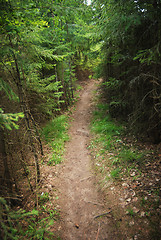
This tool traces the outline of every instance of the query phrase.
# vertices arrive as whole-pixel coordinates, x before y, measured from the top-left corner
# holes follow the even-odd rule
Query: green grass
[[[56,117],[50,122],[46,124],[42,131],[42,135],[46,142],[51,146],[52,150],[52,157],[49,159],[48,164],[50,165],[55,164],[55,165],[60,163],[62,160],[62,156],[64,152],[64,150],[65,142],[69,140],[69,137],[67,133],[68,125],[68,118],[66,115],[62,115],[57,117]]]
[[[114,136],[118,136],[121,134],[122,130],[122,126],[119,126],[114,123],[115,122],[111,120],[109,115],[107,115],[108,109],[108,105],[106,104],[99,104],[97,107],[97,111],[96,109],[93,113],[93,119],[91,127],[91,131],[98,135],[97,138],[98,142],[101,142],[103,145],[103,149],[106,150],[110,150],[110,149],[115,147],[113,142],[112,139]]]
[[[43,203],[39,208],[39,210],[35,209],[33,209],[29,211],[27,211],[23,209],[15,210],[11,209],[3,198],[0,198],[0,209],[2,210],[0,213],[1,220],[2,220],[0,224],[1,226],[1,233],[4,239],[16,240],[21,239],[35,240],[42,239],[46,240],[51,239],[56,239],[55,235],[50,229],[54,224],[55,221],[59,220],[59,212],[48,205],[45,207]]]
[[[93,118],[91,126],[91,131],[97,135],[97,142],[102,144],[102,151],[111,150],[109,149],[115,148],[115,145],[113,140],[114,138],[116,142],[117,137],[119,140],[119,135],[120,135],[123,129],[122,126],[119,126],[116,124],[114,122],[107,113],[108,113],[108,105],[106,104],[98,104],[97,108],[98,109],[93,112]]]
[[[48,200],[49,202],[49,193],[48,192],[44,192],[46,193],[41,193],[43,194],[39,195],[39,200],[38,198],[39,205],[44,205],[44,202],[45,204]]]
[[[115,168],[117,169],[113,169],[110,173],[111,177],[114,179],[115,179],[119,178],[120,174],[119,176],[120,172],[120,168]]]
[[[108,139],[110,139],[111,136],[120,135],[120,134],[122,130],[122,126],[119,126],[114,123],[115,122],[111,120],[109,115],[107,115],[108,109],[108,105],[106,104],[99,104],[97,107],[98,110],[95,110],[93,113],[92,130],[93,131],[96,133],[101,134]]]
[[[132,218],[135,214],[132,208],[128,208],[127,210],[128,216],[129,214]]]
[[[93,117],[91,125],[91,130],[96,138],[91,143],[91,149],[98,149],[100,158],[102,158],[102,164],[100,162],[100,169],[103,165],[109,167],[110,167],[110,175],[112,179],[118,179],[122,174],[129,175],[131,169],[137,169],[138,165],[142,164],[144,161],[144,153],[140,153],[135,147],[129,145],[122,141],[122,137],[125,133],[124,132],[124,126],[115,122],[108,113],[108,104],[98,104],[96,109],[93,113]],[[111,157],[107,156],[110,153],[112,153]]]
[[[121,162],[128,163],[134,163],[132,162],[138,163],[142,162],[143,158],[144,158],[144,154],[142,153],[137,152],[139,151],[134,151],[130,149],[123,149],[118,155],[118,157],[123,161]]]
[[[136,139],[127,132],[125,127],[117,124],[115,120],[112,120],[108,113],[108,104],[99,104],[96,109],[93,113],[93,118],[91,124],[91,129],[93,136],[89,147],[91,150],[91,154],[93,158],[93,163],[98,180],[99,187],[101,188],[104,193],[106,190],[108,195],[109,186],[120,186],[122,185],[119,183],[128,182],[131,184],[134,183],[134,197],[136,193],[138,205],[140,204],[139,210],[142,209],[148,222],[149,220],[149,229],[151,229],[149,235],[152,239],[159,239],[161,233],[158,231],[160,222],[159,221],[158,212],[160,204],[159,193],[158,189],[155,189],[155,182],[151,189],[147,190],[144,186],[135,185],[135,181],[142,182],[142,180],[144,185],[144,176],[146,169],[146,164],[147,162],[149,167],[149,161],[150,151],[143,145],[136,141]],[[130,201],[130,206],[126,211],[128,215],[132,219],[136,221],[140,221],[141,215],[134,210],[133,205],[136,202]],[[148,175],[145,179],[149,180],[148,179]],[[130,187],[132,190],[133,188],[131,185]]]

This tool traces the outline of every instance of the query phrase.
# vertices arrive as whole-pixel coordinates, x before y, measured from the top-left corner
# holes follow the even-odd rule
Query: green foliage
[[[28,2],[24,0],[22,1],[12,1],[3,0],[0,8],[1,14],[0,23],[1,21],[1,32],[3,33],[0,38],[2,47],[1,50],[1,64],[3,71],[9,75],[9,80],[12,84],[12,87],[16,88],[17,81],[15,77],[17,73],[19,74],[22,82],[23,88],[32,95],[34,91],[37,95],[38,101],[33,104],[33,109],[48,115],[56,114],[61,108],[65,108],[72,102],[75,78],[74,69],[75,54],[78,50],[85,57],[89,48],[89,40],[90,36],[87,35],[88,30],[88,26],[85,21],[90,9],[85,5],[83,1],[64,1],[61,3],[52,0],[38,2],[32,1]],[[13,91],[8,89],[8,85],[6,85],[5,90],[7,94],[10,93],[9,96],[13,95]],[[6,84],[5,74],[4,74],[3,84]],[[44,3],[46,7],[44,9]]]
[[[142,153],[137,152],[139,151],[133,151],[130,149],[123,149],[119,154],[118,156],[122,162],[127,163],[133,163],[137,164],[136,163],[140,164],[142,163],[144,158],[144,154]]]
[[[55,220],[58,215],[58,213],[51,210],[49,213],[49,210],[43,209],[43,212],[46,212],[48,216],[44,218],[41,218],[41,211],[38,211],[34,209],[33,210],[28,212],[24,210],[21,209],[17,211],[14,211],[9,208],[6,202],[3,198],[0,198],[0,217],[1,235],[2,239],[6,240],[11,239],[15,240],[24,239],[38,239],[40,240],[45,239],[45,240],[53,238],[53,233],[48,230],[50,226],[54,224],[53,218]]]
[[[115,78],[111,77],[108,77],[110,78],[101,85],[108,91],[112,91],[111,92],[118,90],[116,91],[119,91],[121,86],[121,82]]]
[[[132,217],[135,215],[134,210],[130,208],[128,208],[127,211],[128,214]]]
[[[92,149],[99,148],[99,153],[95,156],[98,156],[99,162],[98,166],[96,165],[98,169],[102,172],[102,168],[108,167],[110,170],[110,176],[112,179],[116,179],[120,178],[122,174],[129,176],[131,169],[136,169],[137,173],[135,177],[139,176],[140,174],[138,167],[144,164],[145,158],[145,152],[140,152],[134,147],[127,144],[122,139],[125,133],[124,127],[115,123],[110,117],[108,113],[108,104],[98,104],[97,109],[93,113],[93,119],[91,125],[91,130],[95,135],[94,139],[91,143],[90,148]]]
[[[39,195],[39,200],[38,201],[40,205],[42,205],[49,200],[49,196],[48,192],[43,193],[45,192],[41,193],[40,197]]]
[[[120,0],[116,1],[112,0],[106,1],[105,0],[99,1],[95,1],[93,1],[94,15],[93,19],[95,26],[94,31],[98,33],[95,36],[95,42],[103,43],[99,52],[100,61],[97,67],[97,75],[100,77],[104,77],[104,91],[108,102],[116,102],[121,104],[120,107],[113,111],[112,117],[123,118],[128,121],[130,129],[140,134],[147,131],[153,141],[157,143],[161,140],[160,127],[160,122],[161,96],[158,94],[161,90],[160,72],[161,54],[160,45],[161,47],[161,36],[160,31],[161,21],[160,17],[161,11],[161,6],[159,1],[124,1]],[[154,132],[158,132],[158,134],[154,134]]]
[[[0,77],[0,91],[4,91],[9,99],[9,100],[18,101],[19,101],[19,98],[18,97],[7,82],[3,81]]]
[[[12,130],[13,128],[17,129],[20,127],[14,122],[18,122],[19,118],[23,118],[24,116],[24,114],[22,113],[4,113],[3,109],[1,107],[0,110],[0,126],[1,128],[5,128],[9,130]],[[10,100],[17,101],[19,100],[18,96],[14,93],[12,89],[8,83],[4,81],[0,78],[0,91],[4,91],[7,96],[9,99]]]
[[[115,168],[117,169],[113,169],[110,173],[110,174],[113,179],[115,179],[119,178],[120,168]]]
[[[107,115],[107,114],[109,107],[107,104],[100,104],[96,107],[98,107],[98,110],[94,111],[94,114],[93,112],[94,117],[92,125],[92,130],[96,133],[103,134],[108,139],[110,139],[112,136],[119,135],[122,130],[122,127],[117,126],[112,120],[111,122],[109,115]]]
[[[24,116],[24,114],[22,113],[13,113],[15,114],[7,113],[9,114],[5,113],[4,112],[0,107],[0,127],[3,128],[5,127],[6,128],[9,130],[12,130],[13,128],[17,129],[19,128],[18,124],[14,123],[16,122],[20,119],[18,118],[23,118]]]
[[[107,113],[109,108],[107,104],[100,104],[96,107],[98,107],[98,110],[95,110],[93,113],[94,117],[93,118],[91,129],[94,133],[98,134],[98,141],[101,142],[105,151],[114,148],[114,144],[112,140],[112,139],[114,136],[118,136],[120,135],[122,131],[122,127],[117,125],[111,120],[109,115]]]
[[[42,135],[45,139],[48,144],[52,147],[53,153],[48,163],[49,165],[56,164],[60,163],[62,160],[62,156],[64,152],[64,145],[67,140],[68,142],[69,137],[67,133],[68,123],[68,118],[66,115],[63,115],[56,117],[44,127],[42,131]]]

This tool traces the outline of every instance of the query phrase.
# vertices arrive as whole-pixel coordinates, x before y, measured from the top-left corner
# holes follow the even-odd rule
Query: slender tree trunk
[[[58,76],[56,66],[55,67],[55,72],[56,82],[58,82]],[[58,93],[57,102],[58,100],[57,105],[60,110],[60,98]],[[57,91],[58,92],[59,92],[58,88]]]
[[[42,141],[41,143],[40,135],[37,128],[36,123],[30,111],[28,111],[28,113],[33,124],[35,129],[36,135],[36,139],[37,137],[40,147],[41,155],[43,156],[44,155],[43,150]]]
[[[73,86],[73,81],[71,73],[72,73],[71,65],[71,61],[69,59],[69,63],[70,77],[70,88],[72,89],[70,89],[72,97],[72,101],[74,97]]]
[[[62,69],[61,67],[62,73],[62,79],[61,79],[63,87],[64,96],[65,106],[67,109],[68,103],[67,94],[65,81],[64,80],[64,72],[63,61],[62,63]]]
[[[36,174],[37,182],[41,181],[40,180],[40,170],[38,160],[38,156],[36,152],[36,148],[34,143],[34,139],[31,128],[30,123],[30,121],[28,115],[28,110],[26,108],[23,98],[23,93],[22,86],[19,84],[17,84],[18,89],[18,93],[20,100],[22,111],[23,111],[26,124],[26,126],[28,131],[30,143],[31,148],[34,155],[35,163],[36,170]]]
[[[29,117],[30,118],[32,122],[36,133],[36,137],[39,143],[40,147],[41,155],[45,155],[43,153],[43,148],[42,143],[40,137],[40,135],[37,128],[36,123],[30,111],[27,106],[27,103],[25,103],[26,108],[28,109],[28,113]],[[23,77],[24,82],[27,82],[25,80],[25,76],[24,71],[22,65],[21,66]],[[26,96],[25,97],[26,99]]]
[[[34,193],[33,188],[31,184],[28,171],[24,158],[23,152],[21,150],[21,154],[20,161],[22,166],[24,170],[24,173],[27,179],[28,184],[32,193],[33,191]]]
[[[12,191],[12,179],[10,173],[8,164],[8,160],[6,151],[5,138],[4,130],[1,127],[0,130],[0,158],[2,159],[3,163],[4,169],[3,184],[6,185],[8,191],[6,191],[11,193]]]

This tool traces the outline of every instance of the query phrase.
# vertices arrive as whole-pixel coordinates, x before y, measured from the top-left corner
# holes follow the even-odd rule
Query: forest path
[[[69,129],[70,141],[66,145],[66,152],[64,158],[65,160],[63,165],[60,169],[58,180],[58,188],[60,192],[60,206],[62,213],[62,240],[91,240],[98,239],[102,240],[109,239],[119,239],[117,232],[109,213],[99,217],[95,217],[101,214],[106,213],[110,211],[110,206],[105,206],[103,202],[104,200],[101,194],[97,192],[95,181],[94,182],[95,177],[92,171],[92,166],[90,152],[87,148],[89,141],[89,126],[91,115],[92,100],[93,96],[93,91],[97,89],[98,81],[92,80],[88,80],[84,88],[81,92],[81,96],[76,105],[76,109],[72,114],[73,120]]]

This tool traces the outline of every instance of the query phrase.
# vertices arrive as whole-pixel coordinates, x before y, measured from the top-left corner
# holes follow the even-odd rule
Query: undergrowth
[[[132,237],[128,239],[134,239],[133,228],[136,236],[140,234],[141,238],[139,239],[160,239],[160,230],[159,226],[160,222],[160,209],[159,192],[160,188],[159,179],[160,153],[154,152],[154,148],[149,147],[149,145],[142,145],[140,141],[137,141],[135,137],[129,134],[123,124],[120,124],[110,117],[107,104],[98,104],[93,114],[93,118],[91,124],[91,131],[93,136],[89,147],[93,157],[94,167],[99,180],[99,186],[104,192],[109,186],[112,192],[116,188],[112,185],[119,186],[123,191],[115,190],[115,197],[118,196],[117,205],[123,206],[123,208],[128,205],[126,216],[119,215],[119,208],[117,208],[117,213],[118,219],[122,218],[122,227],[126,225],[127,221],[132,221],[128,218],[131,218],[135,225],[130,230],[128,225],[128,234]],[[137,235],[138,225],[140,225],[140,229]],[[120,220],[118,220],[119,224]],[[149,238],[145,237],[149,236]]]
[[[10,209],[10,208],[7,204],[5,199],[1,198],[0,199],[0,230],[1,234],[0,234],[3,240],[18,240],[22,239],[35,240],[41,240],[58,239],[50,230],[50,228],[59,217],[59,211],[48,208],[43,207],[38,210],[34,209],[30,211],[26,211],[22,209],[16,210]]]
[[[106,180],[110,178],[115,180],[118,179],[124,175],[129,175],[131,169],[138,169],[139,165],[144,163],[144,153],[140,152],[133,146],[127,144],[126,141],[123,141],[125,134],[125,127],[122,125],[117,123],[112,119],[108,113],[108,104],[98,104],[95,111],[93,113],[93,119],[91,125],[91,130],[95,136],[90,145],[89,148],[98,149],[95,158],[96,156],[97,169],[101,169],[100,172],[105,173],[104,169],[108,168],[110,171],[110,173]],[[138,177],[139,175],[139,169],[138,171]]]
[[[52,157],[49,159],[48,164],[48,165],[59,164],[62,160],[62,156],[64,152],[64,150],[65,142],[68,141],[69,137],[67,133],[68,125],[68,116],[64,115],[60,115],[62,116],[55,117],[53,120],[46,124],[42,131],[42,136],[49,145],[51,146],[52,150]]]
[[[37,240],[60,239],[60,238],[54,235],[54,233],[49,229],[54,226],[56,221],[59,219],[59,213],[57,209],[53,208],[51,203],[50,205],[50,197],[48,192],[43,192],[40,194],[38,194],[38,208],[33,209],[29,211],[20,208],[17,210],[10,208],[4,198],[0,198],[0,236],[2,236],[4,240],[18,240],[22,239]],[[52,150],[52,155],[48,161],[48,165],[58,164],[62,161],[62,157],[64,150],[65,143],[69,138],[67,133],[68,125],[68,116],[64,115],[56,117],[53,120],[46,124],[42,130],[42,137],[47,144],[49,144]]]

